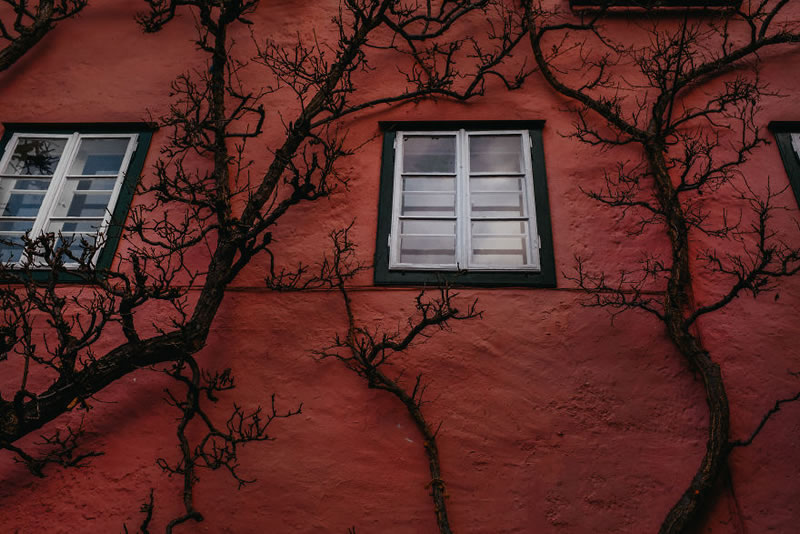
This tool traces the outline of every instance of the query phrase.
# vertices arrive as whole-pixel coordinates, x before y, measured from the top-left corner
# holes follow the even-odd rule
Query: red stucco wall
[[[623,150],[602,154],[561,135],[570,131],[571,115],[536,75],[520,91],[507,92],[496,83],[469,105],[435,101],[382,109],[356,117],[347,124],[353,145],[370,140],[342,166],[350,188],[318,203],[301,207],[283,218],[275,235],[287,264],[316,259],[327,246],[327,232],[357,218],[353,232],[361,260],[371,261],[374,250],[380,153],[378,120],[542,119],[558,281],[556,289],[463,289],[463,300],[477,298],[485,317],[439,334],[396,360],[396,369],[410,375],[421,372],[429,382],[428,419],[443,423],[438,437],[454,530],[473,533],[598,532],[653,532],[692,477],[705,448],[707,416],[702,389],[653,317],[631,312],[612,321],[604,310],[580,307],[581,295],[563,273],[571,271],[576,254],[611,273],[636,260],[645,251],[666,251],[666,241],[655,228],[635,238],[627,235],[627,221],[595,204],[579,190],[601,186],[603,168],[631,156]],[[303,415],[273,424],[274,442],[246,447],[241,456],[242,473],[258,481],[240,490],[225,473],[202,473],[195,497],[207,520],[181,528],[185,532],[344,532],[353,525],[360,533],[430,533],[436,529],[427,488],[428,472],[421,439],[401,404],[386,393],[367,389],[361,379],[334,361],[315,362],[309,354],[345,328],[344,308],[337,292],[273,293],[263,288],[263,262],[256,261],[233,283],[200,359],[209,367],[231,367],[238,378],[237,391],[224,395],[219,405],[266,403],[273,391],[283,409],[303,403]],[[162,401],[165,376],[141,369],[97,395],[86,421],[88,445],[106,452],[83,470],[52,469],[46,479],[35,479],[7,453],[0,454],[0,532],[118,532],[139,522],[138,507],[155,486],[155,529],[179,512],[181,481],[162,474],[154,459],[175,457],[174,414]],[[192,20],[186,13],[158,34],[144,35],[133,21],[133,2],[94,1],[79,18],[62,23],[12,69],[0,75],[0,122],[135,122],[167,111],[169,82],[186,69],[206,67],[194,49]],[[731,406],[733,439],[747,436],[776,399],[791,396],[800,384],[786,370],[798,370],[800,279],[782,281],[778,290],[754,300],[745,296],[699,324],[700,335],[722,367]],[[720,485],[718,500],[698,531],[720,533],[796,532],[800,521],[800,405],[783,409],[750,447],[735,451],[730,459],[733,490]],[[323,39],[335,2],[265,2],[253,17],[255,38],[289,39],[315,30]],[[395,328],[412,309],[417,288],[374,288],[369,271],[357,279],[351,296],[361,322]],[[760,120],[800,120],[800,98],[794,78],[799,53],[766,56],[760,74],[787,97],[766,100]],[[788,183],[775,144],[763,147],[745,168],[761,186],[767,176],[782,188]],[[267,103],[267,139],[249,149],[259,169],[258,151],[281,134],[278,110],[289,116],[294,104],[289,95],[279,94]],[[698,275],[695,289],[698,302],[719,293],[721,285]],[[800,240],[788,217],[799,215],[790,191],[781,198],[793,211],[779,220],[790,237]],[[375,92],[396,82],[380,70],[365,81],[366,90]],[[253,52],[248,28],[238,26],[236,38],[242,58]],[[255,64],[246,70],[248,84],[270,81]],[[146,162],[153,164],[166,135],[157,131]],[[79,420],[77,412],[59,421]]]

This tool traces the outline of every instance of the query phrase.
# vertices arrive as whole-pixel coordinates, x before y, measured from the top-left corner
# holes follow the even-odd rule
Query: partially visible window
[[[77,259],[83,254],[82,240],[92,244],[103,244],[93,258],[102,268],[109,265],[119,234],[119,227],[129,207],[132,194],[152,132],[124,127],[45,127],[33,125],[8,125],[2,142],[4,149],[0,165],[0,261],[13,265],[24,261],[23,235],[34,237],[44,234],[55,235],[57,247],[66,246]],[[65,257],[66,266],[77,264]]]
[[[390,123],[392,131],[385,134],[392,144],[384,149],[381,213],[376,262],[376,282],[381,283],[406,283],[435,282],[447,279],[459,283],[495,285],[554,285],[550,234],[540,128],[528,129],[529,123],[474,123]]]
[[[799,206],[800,204],[800,122],[773,122],[768,126],[775,136],[777,145],[791,185]]]
[[[740,6],[742,0],[570,0],[570,6],[574,9],[601,9],[605,8],[614,9],[622,8],[657,9],[672,9],[676,8],[683,9],[735,8]]]

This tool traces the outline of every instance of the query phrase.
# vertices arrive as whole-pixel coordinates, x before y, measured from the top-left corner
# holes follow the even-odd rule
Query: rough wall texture
[[[276,235],[288,264],[316,258],[327,246],[326,233],[357,218],[354,233],[361,259],[370,262],[374,249],[380,152],[378,120],[542,119],[558,279],[557,289],[463,289],[463,300],[478,298],[484,318],[436,335],[397,359],[395,368],[409,376],[422,372],[429,382],[428,418],[442,422],[439,440],[454,530],[465,533],[600,532],[653,532],[691,478],[705,447],[707,417],[702,390],[654,318],[633,313],[611,320],[605,311],[580,307],[581,296],[567,278],[577,254],[611,273],[635,260],[646,250],[667,250],[656,228],[632,239],[626,232],[627,221],[593,203],[579,189],[601,185],[601,170],[630,155],[623,152],[601,154],[560,135],[569,132],[571,115],[536,76],[517,93],[490,85],[487,96],[467,105],[440,101],[409,104],[360,116],[348,123],[352,144],[371,140],[343,165],[351,186],[328,200],[299,209],[282,220]],[[263,289],[263,265],[257,261],[235,281],[200,359],[211,367],[232,367],[239,388],[220,405],[264,403],[274,391],[282,408],[303,404],[303,415],[273,425],[274,442],[245,448],[240,460],[244,474],[259,481],[240,490],[224,473],[203,473],[196,496],[206,521],[184,527],[185,532],[341,532],[354,525],[359,533],[426,533],[436,531],[427,488],[427,464],[419,437],[403,407],[390,395],[366,389],[363,381],[335,361],[315,362],[309,354],[346,328],[343,305],[337,293],[279,294]],[[180,482],[161,473],[154,459],[175,456],[173,414],[162,400],[166,379],[156,372],[141,369],[96,397],[86,421],[90,445],[106,453],[82,470],[52,470],[46,480],[34,479],[6,453],[0,454],[0,532],[118,532],[139,520],[138,508],[151,487],[155,487],[157,528],[178,511]],[[127,2],[97,1],[76,19],[63,24],[0,79],[0,122],[94,122],[135,121],[166,112],[170,79],[186,69],[206,67],[193,48],[191,18],[185,15],[158,35],[143,35],[132,19],[136,8]],[[722,367],[730,398],[734,439],[748,435],[775,399],[793,395],[799,384],[786,370],[798,371],[800,280],[787,280],[774,292],[755,300],[744,297],[698,325],[702,338]],[[800,521],[800,406],[788,406],[748,448],[735,451],[730,459],[733,488],[720,485],[720,496],[698,531],[720,533],[795,532]],[[253,17],[255,35],[279,39],[322,30],[332,14],[330,4],[267,1]],[[402,325],[418,289],[373,287],[369,271],[357,280],[352,295],[356,312],[364,324]],[[797,53],[764,58],[761,76],[788,97],[766,101],[761,120],[800,120],[800,96],[792,78]],[[788,183],[774,144],[761,149],[747,168],[759,180],[769,177],[782,188]],[[281,131],[277,110],[292,103],[279,95],[266,119],[277,137]],[[719,292],[719,287],[701,277],[695,290],[699,301]],[[252,52],[248,28],[238,28],[243,56]],[[147,164],[156,160],[165,132],[156,133]],[[258,68],[247,68],[249,84],[266,82]],[[366,90],[393,82],[372,75]],[[782,200],[798,215],[790,192]]]

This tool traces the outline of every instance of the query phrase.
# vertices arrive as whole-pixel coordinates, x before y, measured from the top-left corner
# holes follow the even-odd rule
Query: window
[[[736,8],[740,6],[742,0],[570,0],[570,5],[573,9],[580,10],[578,9],[625,8],[656,9],[672,9],[676,8],[689,9],[728,8]]]
[[[775,136],[777,145],[791,185],[799,206],[800,204],[800,122],[773,122],[769,124],[769,128]]]
[[[7,125],[0,145],[3,149],[0,167],[0,261],[10,264],[19,264],[23,259],[22,235],[34,236],[51,233],[59,237],[75,257],[80,257],[83,249],[80,240],[103,244],[94,259],[98,268],[108,268],[119,240],[120,228],[128,209],[151,135],[141,124],[107,126],[71,125],[15,125]],[[66,267],[70,266],[69,259],[65,257]]]
[[[449,122],[402,122],[380,123],[385,131],[375,269],[375,283],[392,284],[438,283],[446,280],[458,284],[555,286],[555,280],[541,137],[542,122],[525,121],[483,122]]]

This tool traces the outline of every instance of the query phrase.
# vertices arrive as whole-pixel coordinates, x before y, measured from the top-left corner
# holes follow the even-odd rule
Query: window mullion
[[[460,270],[469,269],[468,257],[469,243],[469,208],[468,175],[469,171],[468,164],[468,140],[465,128],[458,131],[458,155],[457,178],[456,182],[458,190],[457,221],[457,263]]]
[[[66,181],[66,176],[73,160],[78,146],[79,134],[76,132],[71,135],[65,148],[62,154],[61,160],[54,171],[52,181],[38,214],[36,223],[34,227],[33,235],[37,236],[43,233],[55,209],[58,197]]]
[[[44,233],[62,187],[67,173],[77,148],[78,133],[74,132],[68,139],[63,151],[59,162],[53,172],[50,184],[41,205],[30,234],[31,238],[35,239]]]

